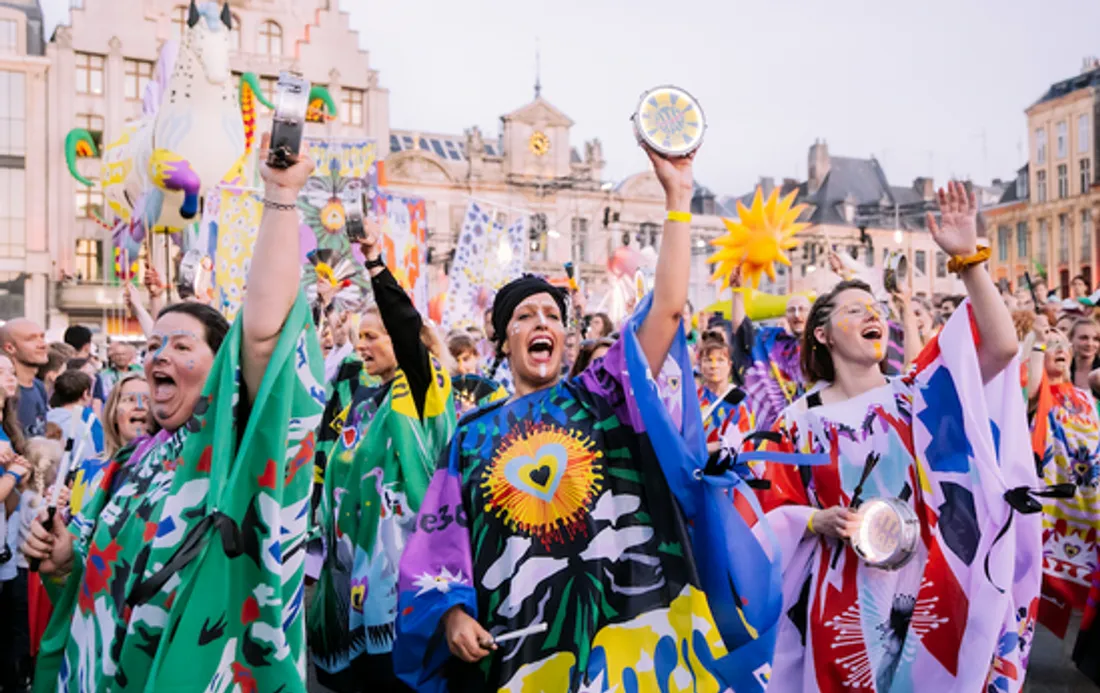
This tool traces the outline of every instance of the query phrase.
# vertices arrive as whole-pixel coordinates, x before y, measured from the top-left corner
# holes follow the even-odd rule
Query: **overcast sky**
[[[489,136],[499,132],[499,116],[527,103],[533,96],[536,38],[541,44],[543,96],[573,119],[572,145],[599,136],[608,162],[605,178],[618,179],[646,167],[627,121],[642,90],[671,82],[695,94],[706,112],[709,129],[696,165],[697,179],[721,194],[744,193],[762,176],[805,178],[808,146],[817,138],[825,138],[833,155],[878,157],[893,185],[902,185],[931,172],[938,184],[950,176],[972,177],[980,182],[1011,175],[1026,160],[1026,122],[1023,112],[1051,83],[1078,73],[1084,56],[1100,54],[1100,3],[1095,0],[800,0],[696,0],[692,2],[656,0],[340,0],[390,95],[390,126],[458,133],[477,123]],[[49,27],[61,19],[68,0],[44,0]]]

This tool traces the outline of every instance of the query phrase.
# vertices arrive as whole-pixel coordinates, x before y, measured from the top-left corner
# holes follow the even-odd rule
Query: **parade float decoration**
[[[327,286],[332,292],[332,307],[339,312],[357,312],[363,308],[364,292],[356,281],[363,274],[350,255],[341,255],[336,251],[329,249],[317,249],[307,253],[307,270],[302,273],[302,286],[306,296],[312,305],[320,304],[318,292],[321,286]]]
[[[112,231],[115,276],[126,281],[136,275],[143,244],[150,259],[162,257],[162,277],[189,250],[201,251],[200,265],[213,268],[213,282],[226,280],[243,286],[245,257],[250,255],[251,244],[219,243],[216,213],[219,206],[240,221],[258,221],[257,196],[247,191],[258,183],[256,159],[258,104],[271,108],[254,73],[241,76],[239,96],[229,67],[230,5],[191,1],[181,44],[170,40],[163,45],[154,76],[144,94],[141,118],[125,125],[118,137],[101,152],[89,130],[76,128],[66,135],[65,154],[70,173],[79,184],[91,187],[96,182],[81,173],[78,160],[103,156],[101,178],[105,201],[114,219],[97,219],[101,226]],[[313,87],[310,93],[310,122],[321,122],[333,118],[337,107],[324,87]],[[169,243],[159,242],[163,256],[152,248],[153,235],[170,235],[180,253],[173,262]],[[218,260],[213,256],[220,248],[234,250],[234,257]],[[237,202],[222,204],[224,187]]]
[[[710,242],[719,248],[707,261],[718,264],[712,279],[721,281],[722,287],[731,286],[733,274],[739,267],[746,286],[757,288],[762,274],[766,274],[773,282],[776,278],[775,267],[776,261],[791,267],[791,263],[785,252],[798,246],[794,236],[810,225],[797,221],[807,205],[792,205],[798,191],[793,191],[780,200],[777,188],[773,189],[765,202],[762,190],[757,188],[750,209],[738,200],[739,219],[723,219],[727,234]]]
[[[228,4],[205,3],[200,7],[192,0],[181,45],[171,41],[164,44],[155,74],[144,95],[143,117],[124,127],[120,137],[106,148],[103,159],[102,180],[106,202],[121,223],[115,234],[116,245],[137,254],[147,232],[176,233],[199,220],[200,204],[208,189],[219,183],[242,178],[245,152],[244,128],[229,64],[229,37],[231,16]]]

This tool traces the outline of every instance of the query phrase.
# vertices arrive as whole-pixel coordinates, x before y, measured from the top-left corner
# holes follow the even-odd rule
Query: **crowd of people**
[[[967,292],[932,302],[902,286],[892,294],[832,253],[836,286],[818,297],[790,296],[783,317],[752,321],[738,275],[727,312],[699,313],[688,303],[693,156],[670,160],[647,150],[668,206],[652,293],[623,324],[585,309],[585,294],[527,274],[500,288],[480,323],[444,334],[421,315],[385,264],[378,226],[368,222],[361,245],[374,299],[361,314],[334,309],[332,287],[319,285],[317,305],[308,305],[297,284],[295,202],[313,167],[306,157],[284,170],[262,167],[265,206],[242,310],[234,324],[192,295],[167,305],[157,272],[146,270],[147,297],[128,286],[127,303],[145,330],[145,342],[112,341],[97,351],[91,330],[73,325],[56,344],[30,319],[9,320],[0,330],[0,691],[305,691],[308,660],[320,684],[333,691],[890,690],[1020,690],[1037,627],[1076,642],[1082,672],[1099,681],[1100,640],[1090,607],[1100,598],[1097,533],[1100,528],[1100,330],[1087,281],[1077,277],[1062,300],[1041,281],[1014,294],[996,286],[986,270],[973,196],[960,184],[943,189],[928,228]],[[889,558],[873,556],[871,513],[889,506],[894,540],[908,527],[912,542],[894,541]],[[715,556],[701,534],[743,542]],[[752,572],[773,575],[771,587],[747,587]]]

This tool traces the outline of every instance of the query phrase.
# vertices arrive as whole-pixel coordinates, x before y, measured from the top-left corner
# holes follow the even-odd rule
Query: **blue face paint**
[[[201,340],[194,332],[186,330],[178,330],[167,333],[154,333],[151,337],[160,339],[161,343],[155,350],[151,356],[154,361],[161,356],[161,355],[168,346],[173,337],[188,337],[197,341]]]

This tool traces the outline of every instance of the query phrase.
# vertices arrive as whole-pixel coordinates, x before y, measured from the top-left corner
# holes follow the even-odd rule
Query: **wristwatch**
[[[369,270],[375,268],[383,268],[387,265],[384,260],[380,254],[378,257],[372,260],[368,260],[365,264],[365,268]]]

